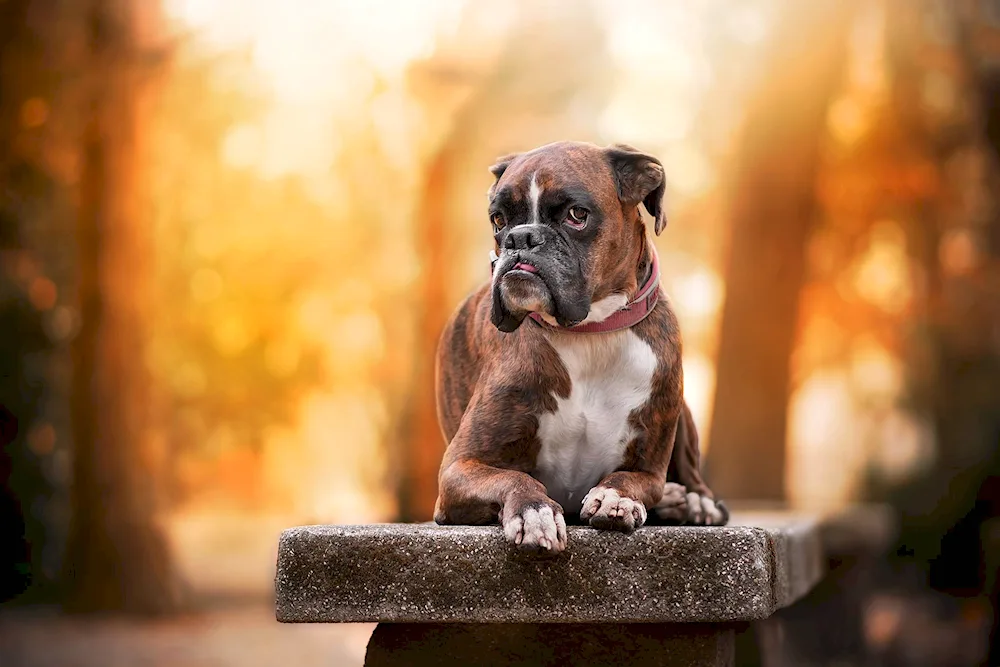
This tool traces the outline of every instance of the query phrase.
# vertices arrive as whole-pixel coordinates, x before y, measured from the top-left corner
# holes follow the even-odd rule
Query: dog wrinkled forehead
[[[537,190],[549,190],[561,188],[584,188],[604,206],[613,206],[617,197],[614,176],[605,149],[591,144],[572,142],[560,142],[546,145],[528,152],[500,158],[490,170],[497,180],[490,188],[488,194],[491,200],[501,190],[515,201],[528,198],[533,187]]]

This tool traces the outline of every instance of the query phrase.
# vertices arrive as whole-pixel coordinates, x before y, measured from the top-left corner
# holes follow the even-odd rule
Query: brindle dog
[[[435,520],[442,524],[501,524],[508,540],[525,551],[558,552],[566,548],[566,521],[582,521],[596,528],[630,532],[654,517],[660,521],[721,526],[729,516],[700,476],[698,436],[684,397],[679,322],[658,285],[657,261],[638,205],[642,204],[653,218],[656,235],[664,229],[665,174],[659,160],[626,146],[601,147],[565,141],[501,159],[491,170],[497,180],[489,191],[489,213],[496,244],[493,278],[464,301],[443,332],[437,360],[437,397],[439,417],[448,446],[441,465]]]

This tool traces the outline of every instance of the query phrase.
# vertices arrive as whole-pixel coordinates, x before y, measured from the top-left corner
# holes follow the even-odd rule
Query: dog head
[[[489,190],[489,214],[494,233],[497,257],[492,282],[492,322],[503,332],[515,331],[529,313],[537,312],[566,327],[604,318],[625,305],[636,293],[641,276],[636,268],[647,255],[645,228],[638,206],[642,204],[654,219],[654,231],[659,235],[666,223],[663,207],[665,183],[663,167],[657,159],[622,144],[604,148],[585,143],[559,142],[500,159],[491,169],[497,180]]]

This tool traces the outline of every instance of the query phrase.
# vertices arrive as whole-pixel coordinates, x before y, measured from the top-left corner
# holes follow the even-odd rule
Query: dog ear
[[[518,155],[519,154],[512,154],[498,158],[495,164],[490,167],[490,171],[496,179],[488,190],[488,197],[492,199],[495,189],[497,183],[506,170]]]
[[[667,222],[663,204],[666,187],[665,173],[661,162],[653,156],[643,153],[628,145],[618,144],[609,147],[607,151],[621,202],[631,206],[641,203],[654,219],[654,231],[658,235],[662,232]]]

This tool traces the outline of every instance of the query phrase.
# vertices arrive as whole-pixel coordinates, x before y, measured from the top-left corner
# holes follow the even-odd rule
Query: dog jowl
[[[443,524],[500,523],[508,540],[523,550],[554,553],[566,548],[566,522],[583,522],[596,528],[629,532],[649,521],[721,526],[729,516],[700,477],[697,431],[683,397],[680,335],[677,321],[659,286],[658,261],[639,208],[644,207],[652,218],[656,235],[667,225],[663,209],[665,178],[661,162],[628,146],[598,147],[590,144],[563,142],[503,158],[491,169],[496,180],[489,191],[488,217],[495,239],[493,278],[468,298],[451,318],[442,336],[437,359],[437,409],[448,445],[441,466],[435,520]]]

